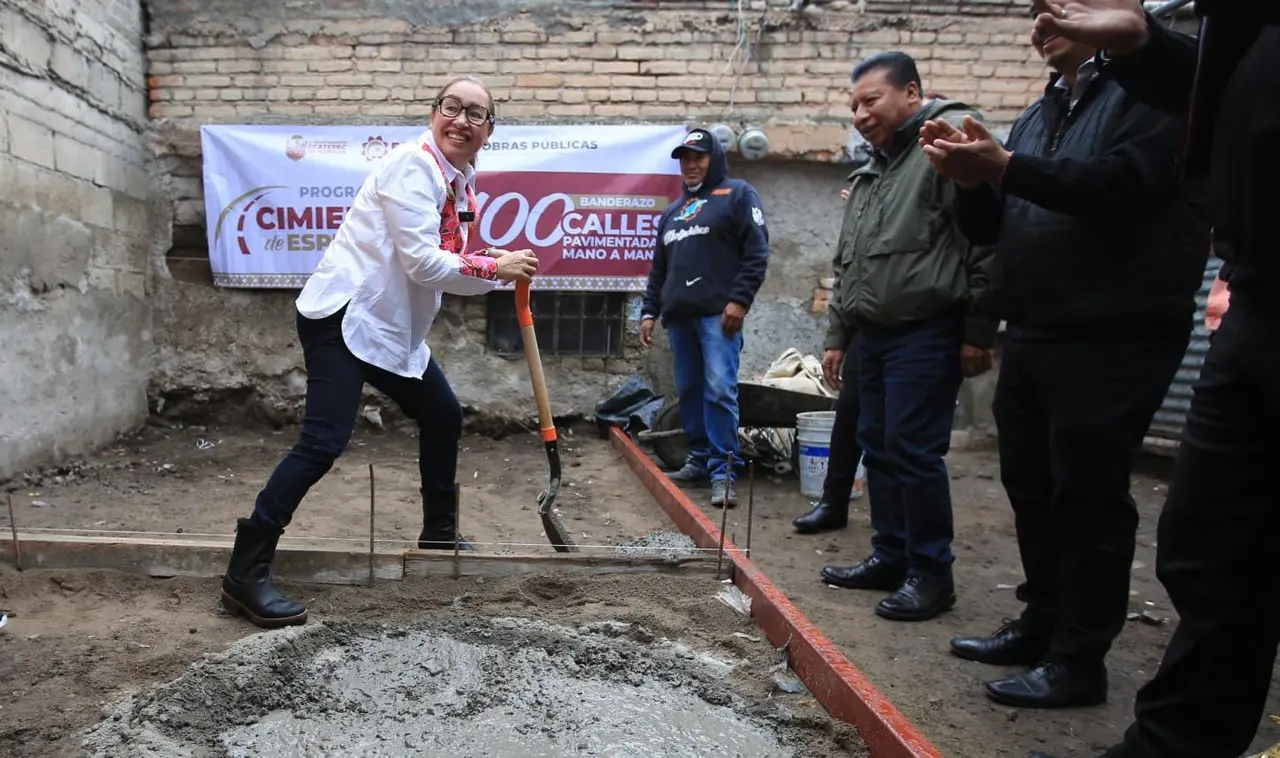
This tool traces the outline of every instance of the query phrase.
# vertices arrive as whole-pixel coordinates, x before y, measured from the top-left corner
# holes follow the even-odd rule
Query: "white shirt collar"
[[[1053,85],[1068,95],[1071,106],[1074,107],[1081,97],[1089,84],[1099,73],[1096,57],[1089,57],[1078,69],[1074,88],[1068,84],[1065,76],[1060,76]]]
[[[475,187],[476,171],[473,165],[468,164],[464,172],[458,169],[443,155],[435,141],[432,133],[429,129],[424,132],[422,139],[423,144],[427,145],[443,167],[446,181],[453,184],[459,176],[463,176],[466,185]]]

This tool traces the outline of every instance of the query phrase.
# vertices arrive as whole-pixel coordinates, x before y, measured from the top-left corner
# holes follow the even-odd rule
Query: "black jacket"
[[[1280,91],[1280,3],[1245,0],[1197,2],[1197,13],[1209,15],[1213,22],[1234,27],[1234,36],[1254,39],[1242,46],[1245,52],[1226,82],[1214,121],[1210,181],[1216,254],[1225,261],[1219,277],[1229,281],[1232,303],[1248,302],[1255,311],[1270,311],[1280,318],[1280,245],[1277,241],[1275,208],[1272,200],[1276,176],[1280,173],[1280,103],[1274,95]],[[1198,41],[1151,22],[1151,41],[1139,52],[1106,62],[1104,68],[1137,97],[1175,114],[1187,114],[1198,57]]]
[[[1043,95],[1013,125],[1006,148],[1013,153],[998,190],[990,184],[957,194],[957,213],[961,229],[976,244],[996,244],[984,310],[1017,326],[1055,330],[1145,328],[1162,324],[1176,329],[1190,328],[1210,246],[1203,186],[1181,186],[1179,165],[1184,131],[1181,121],[1140,102],[1102,73],[1091,81],[1073,109],[1066,93],[1050,83]]]
[[[686,187],[681,197],[661,214],[658,224],[656,249],[642,308],[642,316],[661,316],[664,321],[721,314],[728,302],[737,302],[749,310],[765,278],[769,252],[768,230],[758,194],[748,182],[727,178],[728,160],[719,142],[712,139],[711,161],[707,174],[697,192],[692,192]]]

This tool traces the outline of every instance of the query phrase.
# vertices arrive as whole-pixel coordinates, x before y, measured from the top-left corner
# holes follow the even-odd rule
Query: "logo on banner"
[[[382,136],[372,136],[362,145],[362,154],[368,163],[378,160],[384,157],[392,150],[399,146],[402,142],[387,142]]]
[[[295,161],[300,160],[310,153],[319,154],[345,154],[347,149],[347,141],[333,140],[307,140],[301,135],[295,134],[290,137],[286,144],[285,153],[288,158]]]
[[[369,137],[362,147],[362,153],[367,161],[373,161],[384,157],[389,150],[389,148],[385,140],[379,136]]]
[[[306,154],[306,143],[301,135],[293,135],[288,141],[286,148],[286,156],[295,161],[302,159]]]

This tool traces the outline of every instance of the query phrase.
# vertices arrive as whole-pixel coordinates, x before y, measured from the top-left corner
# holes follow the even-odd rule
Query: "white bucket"
[[[798,413],[796,419],[796,444],[798,448],[799,475],[802,495],[815,499],[821,498],[829,462],[831,434],[835,417],[835,411]]]

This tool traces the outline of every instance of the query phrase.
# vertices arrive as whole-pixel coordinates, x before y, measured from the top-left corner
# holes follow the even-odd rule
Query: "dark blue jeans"
[[[428,502],[454,493],[462,418],[461,406],[435,360],[431,360],[421,380],[399,376],[359,360],[347,348],[340,329],[345,308],[332,316],[315,320],[297,315],[297,329],[303,349],[308,378],[304,419],[300,439],[276,468],[255,502],[254,520],[284,529],[304,496],[329,470],[350,441],[366,382],[394,401],[407,416],[417,421],[419,428],[419,463],[423,501]]]
[[[828,469],[823,486],[823,502],[836,509],[847,512],[862,454],[857,437],[861,412],[858,386],[859,358],[858,338],[855,334],[846,350],[841,372],[842,387],[836,400],[829,455]]]
[[[861,407],[858,435],[865,459],[875,555],[885,561],[900,563],[905,560],[912,574],[944,574],[952,563],[953,518],[949,478],[944,458],[948,452],[958,390],[962,380],[960,357],[964,323],[962,313],[948,313],[919,322],[891,327],[861,324],[859,383]]]
[[[738,457],[738,370],[743,341],[742,331],[727,337],[721,329],[721,317],[717,315],[699,318],[674,320],[666,324],[673,353],[675,380],[679,397],[681,418],[689,449],[687,462],[709,471],[712,480],[732,479],[734,467],[740,464]]]

